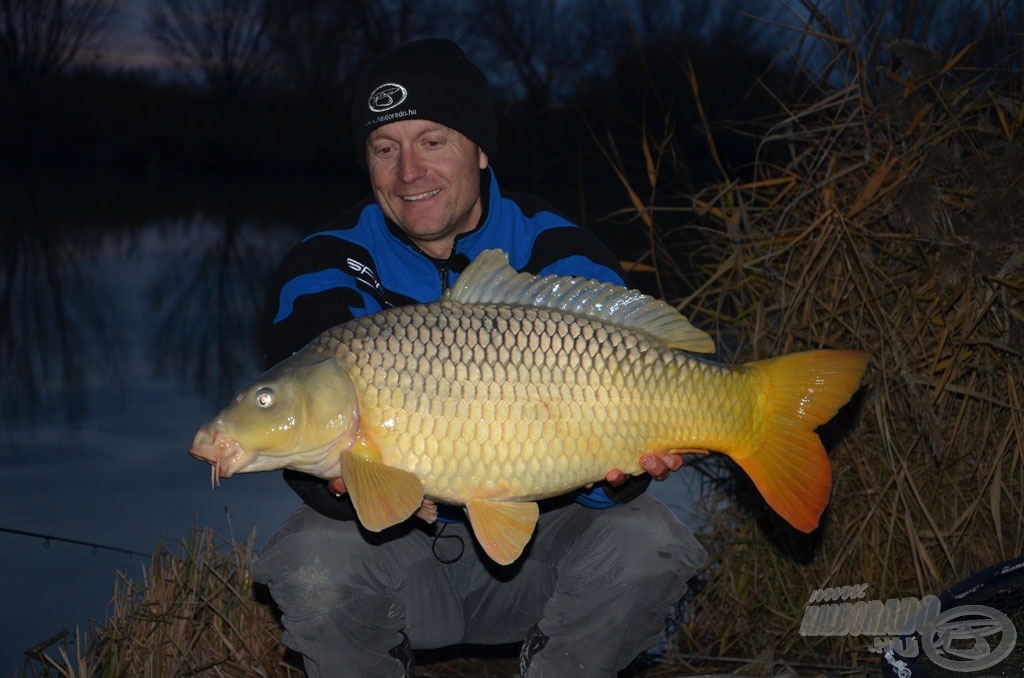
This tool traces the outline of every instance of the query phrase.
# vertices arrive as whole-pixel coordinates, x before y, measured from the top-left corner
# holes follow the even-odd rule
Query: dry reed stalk
[[[62,647],[60,661],[45,657],[49,675],[76,677],[112,675],[119,676],[186,676],[199,674],[217,676],[298,676],[302,674],[287,663],[279,640],[280,630],[268,606],[255,600],[249,573],[253,555],[254,533],[244,543],[218,538],[210,528],[194,528],[175,554],[159,545],[149,564],[142,567],[141,582],[122,572],[117,572],[111,612],[103,625],[94,629],[92,642],[86,647],[79,645],[76,660],[70,659]]]
[[[753,510],[715,516],[705,538],[712,557],[680,643],[698,654],[855,663],[873,662],[868,637],[801,637],[798,629],[813,589],[869,583],[867,600],[934,594],[972,572],[1024,551],[1024,150],[1024,78],[996,82],[986,72],[963,68],[966,48],[944,61],[932,54],[926,74],[907,68],[876,73],[852,54],[835,55],[857,65],[848,83],[820,92],[813,101],[797,106],[763,138],[763,158],[752,181],[725,180],[693,198],[703,240],[695,257],[693,240],[673,242],[662,233],[659,247],[681,260],[701,262],[698,281],[676,304],[722,339],[719,348],[725,360],[739,362],[806,348],[861,348],[873,357],[860,394],[823,433],[834,465],[833,499],[818,533],[801,537],[766,513],[759,499],[745,498]],[[652,199],[642,206],[646,226],[659,212]],[[853,50],[856,41],[835,38],[836,51]],[[643,191],[629,189],[633,203]]]

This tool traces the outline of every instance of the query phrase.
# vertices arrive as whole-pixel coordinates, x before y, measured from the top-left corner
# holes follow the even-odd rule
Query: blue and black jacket
[[[325,330],[359,316],[401,305],[436,301],[470,261],[486,249],[499,248],[507,252],[513,268],[535,274],[574,275],[622,284],[625,276],[613,255],[593,234],[561,217],[545,202],[531,195],[501,194],[492,170],[484,169],[481,178],[483,217],[477,228],[456,238],[452,254],[442,261],[426,255],[384,214],[371,195],[342,216],[337,229],[318,232],[302,240],[282,261],[270,286],[261,334],[267,368],[292,354]],[[341,519],[355,518],[350,501],[335,499],[322,479],[294,471],[285,471],[285,479],[307,504],[326,516]],[[645,490],[651,478],[642,475],[615,489],[601,485],[573,497],[578,503],[601,509],[633,498]]]

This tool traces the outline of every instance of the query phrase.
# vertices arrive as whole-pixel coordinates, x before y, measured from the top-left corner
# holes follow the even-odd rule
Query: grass
[[[801,349],[824,347],[865,349],[873,356],[860,393],[822,433],[834,465],[833,495],[821,529],[808,537],[795,533],[769,514],[746,480],[727,472],[719,480],[731,508],[713,517],[714,529],[703,536],[711,554],[703,586],[678,641],[686,653],[869,665],[875,658],[864,639],[800,637],[799,626],[809,593],[816,588],[870,583],[869,598],[883,599],[936,593],[974,571],[1024,551],[1024,223],[1024,81],[1019,70],[978,69],[971,53],[984,47],[980,38],[946,56],[906,42],[885,43],[876,36],[844,35],[828,24],[805,27],[805,36],[824,36],[833,51],[829,84],[786,106],[760,136],[759,158],[745,180],[729,176],[691,197],[690,208],[660,208],[678,199],[657,194],[657,173],[671,171],[656,153],[664,141],[644,140],[639,183],[619,164],[637,223],[655,242],[647,260],[685,291],[672,301],[721,340],[720,355],[733,363]]]
[[[280,631],[270,605],[256,599],[250,575],[255,534],[243,542],[218,537],[211,529],[195,527],[175,552],[160,544],[147,565],[143,565],[140,579],[118,571],[111,606],[106,622],[88,634],[76,634],[72,648],[68,638],[63,645],[34,654],[38,674],[81,677],[92,676],[302,676],[302,672],[290,664],[279,641]]]

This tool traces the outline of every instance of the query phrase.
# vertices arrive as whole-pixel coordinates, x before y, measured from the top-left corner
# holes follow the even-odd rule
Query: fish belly
[[[441,301],[430,305],[399,308],[358,319],[331,332],[326,342],[352,377],[358,393],[361,433],[380,453],[382,463],[409,471],[421,478],[427,497],[460,504],[471,498],[531,500],[557,495],[604,477],[612,468],[633,474],[641,472],[638,462],[641,454],[687,448],[726,449],[752,434],[751,404],[756,406],[756,389],[747,370],[719,365],[657,345],[642,333],[548,309],[485,304],[463,305]]]

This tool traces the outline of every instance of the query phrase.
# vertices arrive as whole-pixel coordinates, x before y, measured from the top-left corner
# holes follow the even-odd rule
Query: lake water
[[[56,634],[103,620],[118,569],[136,577],[147,559],[124,551],[150,555],[161,540],[173,547],[196,523],[243,538],[255,527],[258,547],[300,502],[276,473],[245,475],[210,488],[209,468],[186,454],[196,427],[215,413],[235,389],[259,371],[256,331],[267,278],[281,256],[306,232],[321,228],[363,189],[347,192],[323,188],[231,187],[128,188],[120,184],[52,181],[30,186],[5,182],[0,194],[0,392],[0,592],[4,607],[0,620],[0,677],[21,669],[24,652]],[[682,485],[695,479],[683,473],[654,490],[685,516],[693,494]],[[83,541],[98,547],[66,543],[57,538]],[[50,540],[12,531],[52,535]]]

